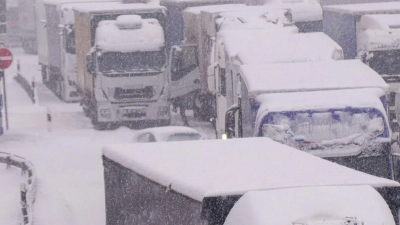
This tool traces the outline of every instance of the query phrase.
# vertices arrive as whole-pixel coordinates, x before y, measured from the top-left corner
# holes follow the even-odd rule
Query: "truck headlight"
[[[101,117],[106,118],[111,118],[111,109],[101,109],[100,112]]]

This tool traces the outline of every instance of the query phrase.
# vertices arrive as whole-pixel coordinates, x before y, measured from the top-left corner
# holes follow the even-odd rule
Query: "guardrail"
[[[0,162],[5,164],[9,167],[13,166],[21,169],[21,176],[26,179],[22,180],[20,185],[21,201],[21,207],[22,211],[23,223],[21,224],[28,225],[33,225],[33,211],[32,209],[35,198],[36,192],[36,177],[33,165],[31,162],[21,157],[8,153],[0,152]]]

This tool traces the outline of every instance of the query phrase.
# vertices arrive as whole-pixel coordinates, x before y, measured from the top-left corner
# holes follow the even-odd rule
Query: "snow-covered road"
[[[78,103],[64,103],[54,96],[41,82],[39,67],[37,63],[37,56],[27,55],[20,49],[13,49],[14,58],[20,60],[22,73],[29,81],[34,77],[38,81],[37,88],[39,100],[37,105],[33,105],[24,91],[12,78],[16,73],[16,64],[6,71],[7,81],[7,91],[9,106],[9,117],[10,127],[0,139],[0,151],[17,154],[31,161],[35,166],[38,179],[37,196],[34,208],[34,223],[44,225],[48,224],[89,225],[98,225],[105,224],[105,214],[103,168],[101,158],[101,151],[102,147],[109,144],[131,142],[135,131],[124,126],[112,131],[98,131],[93,129],[89,119],[84,116]],[[190,116],[189,123],[208,138],[214,138],[214,131],[210,124],[193,120]],[[20,211],[19,204],[19,196],[13,200],[15,206],[9,209],[0,200],[0,209],[6,209],[5,215],[9,215],[12,222],[13,211]],[[19,192],[19,186],[5,185],[0,179],[0,193],[11,189]],[[47,109],[51,112],[52,118],[51,133],[47,130],[46,113]],[[183,125],[178,114],[173,114],[173,125]],[[11,223],[3,223],[0,219],[0,224],[13,224]]]

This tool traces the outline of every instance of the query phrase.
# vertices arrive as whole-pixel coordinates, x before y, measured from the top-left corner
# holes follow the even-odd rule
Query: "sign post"
[[[6,87],[6,83],[4,69],[6,69],[11,65],[13,60],[13,56],[11,52],[6,48],[0,48],[0,78],[2,78],[3,82],[4,101],[5,119],[6,130],[8,130],[8,117],[7,102]]]

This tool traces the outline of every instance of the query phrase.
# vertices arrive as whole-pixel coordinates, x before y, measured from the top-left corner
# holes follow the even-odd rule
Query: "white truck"
[[[117,2],[104,2],[81,5],[74,7],[75,19],[75,29],[77,72],[77,86],[82,98],[81,103],[85,114],[90,117],[95,128],[102,129],[117,126],[122,123],[138,125],[144,122],[162,126],[170,124],[170,105],[168,101],[168,91],[166,87],[167,57],[165,46],[164,28],[166,11],[164,7],[150,4],[124,4]]]
[[[398,217],[400,204],[399,183],[392,180],[377,177],[364,173],[327,161],[274,141],[268,138],[245,138],[241,139],[154,143],[124,144],[108,146],[103,149],[106,216],[106,225],[151,224],[180,225],[235,225],[320,224],[339,225],[381,224],[390,225],[399,224]]]
[[[238,103],[236,94],[239,89],[237,83],[240,78],[240,65],[275,63],[291,63],[313,61],[336,60],[343,59],[343,53],[341,47],[323,33],[303,33],[299,34],[258,31],[244,31],[240,32],[234,31],[227,31],[221,33],[218,38],[220,40],[217,44],[216,61],[215,68],[210,68],[209,75],[214,73],[216,86],[215,90],[216,102],[216,132],[218,138],[223,138],[230,135],[225,132],[226,119],[225,118],[227,109]],[[268,76],[267,72],[264,76]]]
[[[73,84],[76,83],[76,68],[75,45],[74,16],[73,7],[90,2],[112,2],[112,0],[62,0],[45,0],[44,5],[45,5],[46,21],[47,47],[49,57],[47,67],[45,80],[43,80],[44,84],[57,96],[62,100],[66,102],[76,102],[80,100],[80,97],[76,88]]]
[[[385,14],[378,14],[374,15],[366,15],[362,16],[359,24],[360,30],[357,36],[357,50],[358,54],[357,58],[359,58],[365,63],[381,75],[386,82],[391,86],[388,94],[391,110],[390,120],[391,120],[393,128],[398,125],[396,118],[400,117],[400,97],[398,93],[400,86],[400,67],[399,63],[400,55],[400,14],[395,14],[391,15]]]
[[[18,36],[21,38],[22,46],[25,52],[31,54],[37,54],[36,30],[36,26],[35,21],[36,21],[35,8],[35,0],[18,0]]]
[[[189,106],[192,104],[195,116],[207,121],[214,117],[215,103],[215,98],[212,88],[214,84],[213,78],[207,75],[207,68],[214,63],[214,57],[216,45],[217,34],[224,30],[285,30],[282,32],[297,32],[297,28],[292,25],[290,21],[290,14],[287,10],[277,9],[270,9],[266,7],[238,5],[221,5],[219,6],[206,6],[189,8],[184,11],[185,29],[185,40],[181,45],[172,47],[170,55],[170,61],[169,86],[171,99],[178,97],[183,97]]]
[[[323,61],[290,63],[258,64],[241,65],[238,71],[238,78],[234,84],[237,88],[234,94],[235,103],[226,111],[226,131],[229,137],[269,137],[277,141],[309,153],[367,173],[382,177],[399,180],[400,178],[393,169],[392,158],[397,158],[396,154],[392,154],[391,144],[396,140],[392,140],[392,134],[387,115],[387,102],[385,92],[388,88],[386,82],[374,71],[358,60],[327,60]]]
[[[395,102],[400,100],[396,100],[396,95],[395,90],[398,88],[399,78],[396,78],[396,73],[382,70],[382,68],[396,70],[397,64],[393,62],[397,59],[393,51],[388,56],[385,50],[396,49],[394,46],[398,45],[394,39],[396,39],[396,23],[399,24],[395,16],[384,15],[378,16],[380,14],[400,14],[400,2],[378,2],[372,3],[324,6],[323,9],[324,13],[323,24],[324,33],[328,35],[340,45],[343,49],[345,59],[353,59],[358,58],[362,60],[383,76],[386,81],[390,84],[391,88],[388,92],[388,99],[391,110],[390,118],[392,128],[399,127],[396,118],[400,117],[400,110],[395,111],[395,106],[400,104]],[[378,58],[385,57],[384,62]],[[393,32],[393,34],[388,34],[388,32]],[[394,29],[390,28],[391,25]]]

